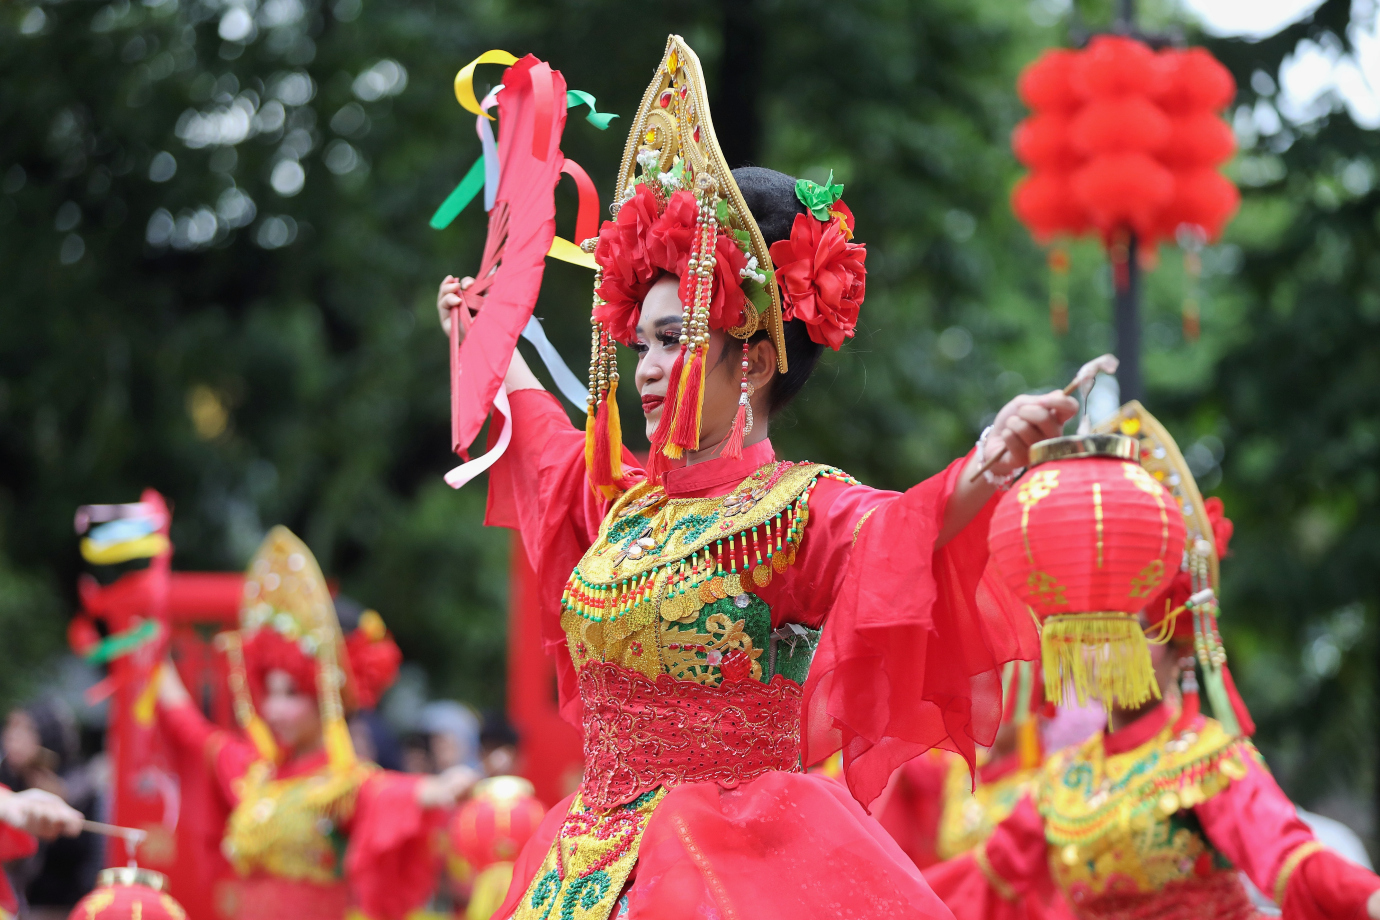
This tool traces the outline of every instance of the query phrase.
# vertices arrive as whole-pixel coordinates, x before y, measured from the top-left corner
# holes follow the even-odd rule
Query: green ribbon
[[[605,113],[599,113],[596,108],[596,98],[587,92],[576,90],[567,90],[567,107],[572,108],[582,104],[587,105],[591,111],[586,115],[586,120],[600,130],[606,130],[612,119],[619,117],[615,114]]]
[[[844,186],[832,184],[832,169],[825,184],[821,185],[806,179],[796,180],[796,197],[806,206],[817,220],[828,221],[830,208],[842,197]]]
[[[430,225],[433,229],[440,230],[447,228],[472,200],[484,186],[485,172],[485,158],[481,156],[473,165],[457,187],[450,193],[430,219]]]
[[[430,226],[439,231],[447,228],[478,194],[484,188],[485,174],[485,159],[482,155],[473,165],[461,181],[442,203],[430,219]],[[600,130],[606,130],[616,114],[597,112],[595,97],[585,91],[567,90],[567,107],[571,108],[582,104],[588,106],[590,110],[585,119]]]
[[[95,645],[83,656],[91,663],[100,664],[128,654],[155,640],[160,632],[158,624],[155,620],[145,620],[134,628],[107,637]]]

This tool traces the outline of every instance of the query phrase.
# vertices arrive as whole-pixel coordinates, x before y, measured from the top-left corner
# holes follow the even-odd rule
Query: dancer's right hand
[[[7,789],[0,790],[0,820],[43,839],[50,840],[59,835],[75,836],[82,831],[83,815],[55,794],[33,787],[17,794]]]
[[[448,275],[443,280],[438,291],[437,306],[440,323],[447,336],[450,336],[452,311],[461,304],[460,291],[467,289],[474,282],[472,276],[461,279]],[[468,311],[461,310],[460,314],[461,318],[461,339],[468,330],[472,318]]]

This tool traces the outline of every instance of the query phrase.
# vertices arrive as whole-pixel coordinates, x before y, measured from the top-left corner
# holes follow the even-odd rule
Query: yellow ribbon
[[[480,55],[460,70],[455,77],[454,86],[457,99],[460,105],[469,112],[494,120],[492,116],[482,110],[473,88],[474,69],[481,64],[498,64],[509,66],[519,60],[513,55],[500,49],[494,49]]]
[[[593,255],[585,252],[578,246],[565,238],[555,237],[547,254],[549,256],[591,270],[597,270],[597,264]]]

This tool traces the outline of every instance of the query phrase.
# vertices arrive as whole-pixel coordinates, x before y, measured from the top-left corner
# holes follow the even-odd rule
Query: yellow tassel
[[[1127,613],[1108,612],[1049,616],[1044,621],[1041,634],[1042,656],[1046,698],[1059,705],[1071,703],[1070,686],[1079,705],[1085,705],[1090,697],[1109,709],[1115,707],[1134,708],[1160,696],[1145,636],[1136,617]]]
[[[606,395],[610,460],[612,478],[616,482],[622,479],[623,475],[621,460],[622,441],[621,436],[621,422],[616,398],[618,382],[615,376],[611,381]]]
[[[1029,719],[1017,726],[1017,749],[1021,768],[1027,770],[1039,767],[1043,760],[1037,722],[1033,719]]]
[[[592,403],[588,405],[585,430],[586,439],[585,444],[585,461],[587,470],[593,471],[594,465],[595,442],[597,427],[597,403]]]
[[[261,759],[276,763],[278,759],[278,750],[276,742],[272,735],[271,731],[257,714],[251,714],[245,722],[243,728],[253,744]]]
[[[356,756],[345,719],[340,717],[328,720],[323,726],[323,734],[330,767],[333,771],[339,772],[351,769],[356,763]]]

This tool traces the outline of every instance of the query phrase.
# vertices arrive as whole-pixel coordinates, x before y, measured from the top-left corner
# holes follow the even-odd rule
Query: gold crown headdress
[[[639,185],[651,190],[662,206],[681,189],[695,196],[694,236],[687,268],[691,280],[682,279],[682,352],[672,372],[662,418],[652,445],[652,466],[655,471],[663,456],[678,457],[685,451],[698,449],[702,394],[716,269],[726,253],[719,245],[721,235],[733,240],[742,251],[741,290],[741,321],[724,325],[727,333],[745,342],[759,330],[766,330],[776,347],[778,371],[787,371],[781,296],[775,277],[769,249],[732,175],[715,136],[702,69],[697,56],[679,35],[670,35],[663,58],[633,120],[618,177],[619,194],[610,209],[614,216],[638,194]],[[598,295],[605,279],[602,261],[596,274],[587,431],[587,461],[593,484],[610,495],[621,482],[621,436],[615,399],[618,379],[615,349],[616,334],[597,316],[605,301]],[[600,260],[603,236],[597,241],[585,241]],[[740,443],[742,421],[734,424]],[[745,385],[739,415],[746,407]]]
[[[1153,635],[1151,641],[1165,643],[1174,637],[1178,616],[1192,617],[1195,653],[1204,677],[1204,687],[1216,718],[1231,736],[1254,734],[1254,725],[1227,667],[1227,657],[1217,625],[1220,557],[1224,547],[1219,545],[1216,523],[1189,467],[1175,441],[1166,428],[1136,400],[1122,405],[1116,414],[1100,423],[1095,430],[1102,433],[1118,433],[1136,438],[1139,446],[1141,465],[1170,492],[1184,520],[1186,535],[1182,572],[1188,574],[1188,599],[1180,606],[1164,612],[1150,611]]]
[[[222,634],[221,644],[231,661],[230,681],[236,717],[265,759],[275,759],[277,751],[271,735],[253,708],[245,676],[243,641],[263,629],[270,629],[296,646],[316,664],[316,686],[328,759],[333,769],[345,770],[357,762],[345,720],[342,692],[347,687],[346,652],[342,631],[324,575],[309,548],[286,527],[276,526],[269,532],[246,571],[239,632]]]

